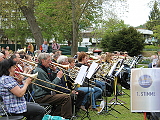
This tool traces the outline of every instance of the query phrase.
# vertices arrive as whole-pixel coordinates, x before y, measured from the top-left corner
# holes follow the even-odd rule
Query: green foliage
[[[39,5],[36,9],[36,14],[35,14],[38,19],[38,22],[42,29],[42,33],[44,38],[48,40],[49,40],[54,37],[56,39],[60,42],[65,41],[71,41],[72,39],[72,28],[73,30],[72,21],[72,10],[71,1],[69,0],[63,1],[65,0],[44,0],[44,2],[41,2]],[[92,0],[87,1],[85,0],[78,0],[76,1],[75,2],[75,10],[76,16],[75,20],[77,24],[76,31],[79,31],[80,29],[84,29],[87,27],[91,26],[101,14],[103,12],[97,12],[101,10],[101,8],[98,3]]]
[[[110,49],[108,49],[111,44],[111,43],[113,36],[114,36],[118,33],[116,32],[124,28],[125,27],[126,27],[128,26],[124,24],[124,21],[110,18],[110,19],[107,20],[109,21],[105,21],[102,29],[104,36],[102,36],[102,32],[100,35],[100,31],[96,31],[97,33],[99,32],[99,37],[103,37],[103,38],[100,44],[100,47],[104,49],[104,51],[108,51]]]
[[[147,21],[146,25],[147,29],[152,30],[154,30],[154,27],[158,25],[160,25],[160,11],[158,7],[159,6],[157,1],[154,1],[154,3],[151,13],[150,11],[149,21]]]
[[[150,59],[146,59],[141,61],[140,60],[139,64],[147,64],[147,65],[152,61]]]
[[[142,34],[137,31],[137,30],[132,27],[128,27],[130,28],[123,28],[123,29],[116,32],[109,34],[108,32],[107,34],[103,40],[102,40],[101,44],[102,48],[104,48],[105,51],[107,46],[107,50],[110,52],[117,51],[126,51],[128,52],[130,56],[136,56],[140,54],[144,47],[144,39],[142,38]]]
[[[160,43],[160,25],[156,25],[158,26],[155,26],[153,32],[154,32],[153,36],[158,39],[158,43]]]
[[[27,22],[20,10],[18,8],[17,4],[11,0],[7,0],[7,3],[6,0],[2,0],[0,3],[1,7],[1,12],[0,10],[1,18],[1,24],[2,28],[5,33],[5,37],[6,35],[10,40],[20,42],[22,46],[23,47],[25,43],[25,41],[27,38],[31,38],[32,37],[31,32],[29,29],[28,23]]]
[[[144,49],[159,49],[159,46],[150,45],[146,45],[145,44]]]

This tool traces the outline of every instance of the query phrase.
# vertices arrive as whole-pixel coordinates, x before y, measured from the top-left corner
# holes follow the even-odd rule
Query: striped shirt
[[[2,96],[4,104],[8,113],[13,113],[17,114],[22,113],[27,111],[26,101],[24,97],[18,97],[14,95],[14,94],[10,92],[11,89],[18,85],[19,86],[20,86],[14,78],[10,76],[6,76],[2,75],[4,76],[0,77],[0,96]]]

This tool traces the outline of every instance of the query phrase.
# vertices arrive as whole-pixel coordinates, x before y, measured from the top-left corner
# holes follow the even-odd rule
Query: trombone
[[[63,65],[53,62],[52,62],[49,64],[62,68],[60,69],[68,70],[69,69],[69,65]]]
[[[37,63],[29,61],[24,59],[20,59],[21,62],[25,62],[31,65],[32,66],[36,67],[37,65]]]
[[[39,81],[53,85],[67,90],[72,91],[70,89],[57,85],[50,82],[48,82],[44,80],[39,79],[37,78],[38,74],[38,72],[34,74],[27,74],[20,72],[15,71],[15,73],[21,74],[22,75],[26,77],[29,77],[34,79],[32,83],[31,81],[31,83],[44,88],[57,92],[68,95],[69,95],[71,94],[64,93],[62,92],[48,87],[35,83],[35,80],[39,80]]]

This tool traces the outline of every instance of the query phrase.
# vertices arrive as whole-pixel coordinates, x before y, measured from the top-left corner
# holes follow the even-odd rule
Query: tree
[[[110,41],[113,39],[111,38],[117,34],[117,31],[121,30],[126,27],[128,27],[128,25],[126,25],[125,26],[124,21],[116,19],[114,19],[110,18],[110,19],[107,20],[109,21],[105,21],[101,31],[102,31],[104,32],[100,34],[103,38],[100,44],[100,47],[104,49],[104,51],[108,51],[108,47],[110,46]]]
[[[160,25],[156,25],[158,26],[155,26],[153,32],[154,32],[153,36],[158,39],[157,43],[160,44]]]
[[[106,40],[107,42],[105,43],[109,44],[106,46],[108,46],[108,50],[109,52],[118,51],[126,51],[128,52],[130,56],[135,56],[140,54],[144,47],[144,40],[141,33],[136,30],[135,28],[131,27],[127,28],[123,28],[123,29],[118,31],[110,36],[107,36],[108,39],[103,40],[103,45]],[[108,40],[109,38],[109,42]]]
[[[38,22],[42,29],[44,37],[48,39],[54,38],[58,40],[57,41],[61,42],[66,41],[71,41],[72,46],[71,51],[72,56],[75,55],[78,50],[78,42],[80,38],[79,32],[81,31],[79,30],[85,29],[88,27],[90,27],[101,14],[103,12],[99,12],[101,9],[100,2],[99,4],[98,0],[65,0],[67,1],[61,0],[44,0],[44,2],[42,2],[36,10],[36,15],[38,19]],[[51,36],[50,38],[48,37]]]
[[[160,25],[160,11],[158,7],[159,5],[157,1],[154,1],[154,3],[151,13],[150,11],[149,21],[147,21],[146,25],[147,29],[152,30],[153,30],[155,26]]]
[[[8,36],[16,41],[18,38],[18,40],[21,39],[24,41],[20,43],[24,43],[25,39],[29,37],[31,37],[31,35],[27,35],[25,34],[31,31],[34,38],[37,46],[41,45],[43,41],[43,38],[41,34],[41,31],[36,21],[36,19],[34,15],[34,11],[35,11],[34,7],[37,5],[34,3],[38,1],[32,0],[2,0],[0,1],[2,10],[1,8],[2,19],[4,15],[4,18],[5,20],[1,22],[5,23],[3,27],[4,28],[6,28],[7,34]],[[13,38],[12,33],[14,33],[10,31],[15,31],[15,38]],[[26,25],[26,21],[27,21],[29,26]],[[30,28],[30,31],[29,30],[28,28]],[[20,34],[21,32],[22,34],[22,35]],[[21,31],[18,30],[23,30]],[[23,16],[22,14],[23,12]],[[27,28],[27,32],[26,31]],[[8,27],[9,26],[11,27]]]
[[[37,47],[39,47],[43,42],[43,38],[41,32],[41,30],[36,21],[36,18],[34,14],[35,0],[29,0],[25,1],[19,0],[15,0],[15,1],[19,8],[22,12],[26,19],[30,27],[30,29],[35,40]]]

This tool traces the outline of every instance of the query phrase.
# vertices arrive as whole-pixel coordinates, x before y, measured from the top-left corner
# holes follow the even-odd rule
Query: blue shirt
[[[9,76],[4,76],[4,74],[1,78],[0,76],[0,96],[2,96],[4,104],[8,113],[13,113],[17,114],[22,113],[27,111],[26,101],[24,97],[18,97],[14,95],[14,94],[10,92],[11,89],[18,85],[19,87],[20,85],[18,83],[13,77]]]
[[[42,44],[42,52],[47,52],[48,50],[48,45],[44,44]]]

